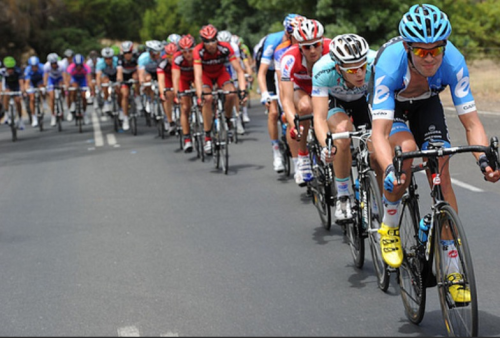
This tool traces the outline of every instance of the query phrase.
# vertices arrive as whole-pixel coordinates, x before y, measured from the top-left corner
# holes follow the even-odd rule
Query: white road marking
[[[179,337],[179,334],[175,332],[169,331],[168,332],[164,334],[160,334],[160,337]]]
[[[108,144],[112,146],[116,146],[117,144],[115,135],[112,133],[110,133],[106,135]]]
[[[456,185],[469,190],[473,192],[481,192],[485,191],[481,189],[453,178],[451,178],[452,184]],[[425,175],[425,171],[421,171],[418,173]]]
[[[126,327],[118,328],[117,332],[119,337],[140,337],[140,334],[138,329],[134,326],[128,326]]]
[[[96,114],[94,110],[92,113],[92,122],[94,131],[94,135],[95,145],[97,147],[103,146],[104,144],[104,142],[102,134],[100,127],[99,119]]]

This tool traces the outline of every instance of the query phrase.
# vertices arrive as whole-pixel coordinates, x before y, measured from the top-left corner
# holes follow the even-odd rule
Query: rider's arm
[[[235,58],[230,61],[234,69],[237,73],[239,90],[244,91],[246,90],[246,83],[245,74],[241,66],[239,58]]]
[[[121,66],[117,66],[117,82],[123,82],[123,67]]]
[[[165,100],[164,92],[165,88],[165,73],[163,72],[157,72],[157,76],[159,93],[161,99],[164,100]]]
[[[195,80],[194,82],[195,84],[196,94],[198,98],[202,98],[202,89],[203,85],[202,76],[202,64],[200,63],[196,63],[193,65],[194,71]]]
[[[329,104],[329,100],[328,96],[312,96],[312,100],[314,120],[314,130],[319,143],[322,147],[326,147],[326,140],[327,132],[329,131],[329,127],[327,121],[328,112]]]
[[[389,137],[393,122],[392,120],[388,119],[376,119],[372,121],[372,136],[371,136],[373,145],[376,152],[377,160],[383,170],[392,164],[393,153],[393,149],[389,141]]]
[[[263,63],[261,62],[260,66],[259,67],[257,78],[258,79],[258,83],[262,97],[265,97],[264,93],[268,93],[266,78],[267,72],[269,68],[269,64]]]
[[[173,87],[174,97],[177,97],[179,90],[179,84],[181,73],[180,69],[174,68],[172,70],[172,79]]]

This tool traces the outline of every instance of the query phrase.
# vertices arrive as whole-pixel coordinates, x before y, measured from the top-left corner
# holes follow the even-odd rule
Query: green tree
[[[194,32],[191,25],[187,23],[187,21],[184,16],[180,14],[178,9],[180,1],[176,0],[158,0],[155,7],[152,8],[145,11],[143,18],[143,24],[140,30],[140,38],[144,41],[154,39],[162,41],[167,39],[168,35],[175,33],[181,35]]]

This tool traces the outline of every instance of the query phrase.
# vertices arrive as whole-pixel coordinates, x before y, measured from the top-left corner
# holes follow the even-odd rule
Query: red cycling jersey
[[[164,74],[165,84],[165,88],[173,88],[172,77],[172,65],[165,57],[158,65],[157,70],[157,74]]]
[[[217,42],[217,48],[215,54],[210,54],[206,49],[203,42],[200,43],[194,48],[193,53],[194,64],[201,64],[203,69],[203,73],[207,75],[212,78],[214,78],[221,74],[219,73],[225,70],[224,66],[226,62],[230,62],[236,59],[236,57],[232,48],[229,43],[225,42]]]
[[[173,58],[172,69],[180,70],[179,91],[182,92],[190,89],[191,83],[195,82],[194,81],[194,76],[193,61],[189,62],[183,55],[184,54],[180,51],[174,54]]]
[[[297,86],[303,90],[309,95],[311,95],[312,89],[312,79],[311,74],[308,73],[306,60],[301,51],[298,45],[292,45],[281,57],[281,61],[280,65],[282,74],[281,79],[283,81],[292,81]],[[323,51],[321,56],[325,55],[329,53],[329,46],[331,39],[324,38],[323,43]]]

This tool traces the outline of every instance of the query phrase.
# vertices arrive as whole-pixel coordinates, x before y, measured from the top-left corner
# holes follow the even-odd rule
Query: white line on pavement
[[[482,192],[485,191],[481,189],[453,178],[451,178],[452,184],[456,185],[474,192]],[[418,173],[425,175],[425,171],[421,171]]]
[[[127,327],[118,328],[117,332],[119,337],[140,337],[140,334],[138,328],[134,326],[125,326]]]
[[[108,144],[111,146],[116,146],[116,138],[114,134],[112,133],[110,133],[106,135]]]
[[[104,141],[102,135],[102,133],[100,127],[99,119],[96,114],[94,110],[92,113],[92,122],[94,131],[94,135],[95,145],[97,147],[103,146],[104,145]]]

